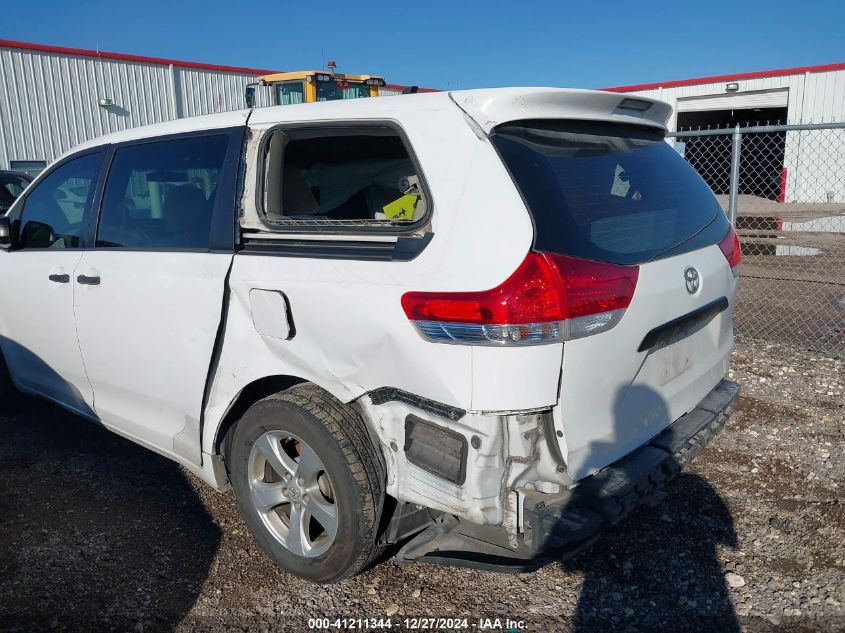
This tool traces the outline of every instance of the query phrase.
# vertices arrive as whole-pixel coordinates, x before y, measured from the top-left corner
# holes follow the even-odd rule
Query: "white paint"
[[[669,110],[656,101],[647,120],[617,111],[623,95],[548,89],[500,89],[355,100],[259,109],[252,114],[242,206],[244,227],[261,228],[256,208],[257,148],[268,128],[291,123],[390,121],[401,128],[411,143],[429,192],[430,220],[420,231],[434,233],[428,247],[414,260],[403,262],[296,258],[244,253],[228,254],[95,250],[61,253],[68,261],[52,261],[53,251],[0,253],[0,278],[8,295],[28,298],[17,307],[3,309],[3,333],[44,353],[63,379],[85,376],[93,395],[93,415],[114,430],[176,460],[220,488],[225,482],[212,457],[221,421],[239,394],[254,381],[270,376],[290,376],[313,382],[361,411],[386,459],[390,495],[475,520],[517,530],[519,490],[556,490],[630,452],[696,404],[724,374],[732,339],[729,312],[680,344],[645,355],[634,351],[648,330],[725,294],[732,300],[736,282],[717,246],[642,266],[633,303],[613,330],[563,344],[519,348],[449,345],[426,342],[406,318],[399,299],[408,290],[485,290],[499,285],[518,267],[531,247],[534,229],[521,197],[489,140],[479,131],[513,119],[560,118],[639,122],[660,128]],[[412,412],[480,442],[469,454],[466,484],[449,485],[409,463],[404,455],[404,420]],[[84,146],[244,124],[247,113],[235,112],[117,132]],[[374,405],[367,394],[380,387],[394,387],[468,412],[456,423],[398,402]],[[569,462],[570,474],[558,472],[540,422],[550,412],[563,437],[558,444]],[[55,293],[43,280],[58,265],[76,274],[102,277],[97,286],[69,285]],[[686,295],[682,270],[691,264],[700,270],[703,288],[694,296]],[[203,397],[226,295],[226,321],[204,408]],[[200,418],[203,460],[196,465],[194,445]],[[655,416],[655,401],[639,397],[646,390],[667,410]],[[25,376],[26,366],[12,361],[13,374]],[[26,320],[33,308],[46,317]],[[294,322],[294,337],[285,327]]]
[[[254,325],[257,332],[262,335],[285,340],[291,336],[290,319],[284,294],[282,292],[252,288],[249,294],[250,307]]]
[[[79,251],[44,250],[38,251],[0,252],[0,295],[3,299],[0,314],[0,329],[3,354],[19,387],[30,392],[37,392],[62,403],[77,412],[90,417],[93,413],[93,391],[87,378],[77,344],[73,307],[75,284],[50,281],[49,275],[72,275],[83,254]]]
[[[616,93],[556,88],[504,88],[498,89],[455,91],[450,93],[455,102],[465,111],[488,133],[499,123],[527,118],[542,119],[561,119],[602,120],[653,126],[664,129],[671,110],[666,103],[651,98],[643,99],[652,105],[643,112],[618,107],[627,96]]]
[[[555,422],[566,438],[569,472],[577,480],[620,458],[657,434],[670,423],[696,406],[725,375],[733,343],[732,310],[737,283],[718,245],[641,265],[635,293],[631,304],[616,327],[602,334],[564,343],[563,376],[559,407],[555,408]],[[645,334],[655,327],[703,306],[724,296],[728,297],[732,308],[718,315],[702,330],[675,345],[647,352],[636,351]],[[685,269],[691,265],[699,271],[702,285],[695,295],[688,294],[683,280]]]
[[[86,286],[75,284],[74,306],[79,344],[86,371],[95,395],[94,408],[98,417],[107,426],[158,448],[161,452],[173,456],[174,437],[185,427],[186,417],[201,420],[203,394],[221,315],[226,273],[232,257],[228,254],[154,252],[93,249],[85,252],[74,273],[101,277],[100,285]]]

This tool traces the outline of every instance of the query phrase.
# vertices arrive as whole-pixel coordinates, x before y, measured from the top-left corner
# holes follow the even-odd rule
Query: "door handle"
[[[84,285],[99,285],[101,280],[99,276],[94,276],[80,275],[76,278],[78,283]]]
[[[53,282],[60,283],[69,283],[70,278],[70,274],[49,274],[48,279]]]

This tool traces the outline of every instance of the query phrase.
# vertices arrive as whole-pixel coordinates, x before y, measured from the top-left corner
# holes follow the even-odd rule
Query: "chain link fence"
[[[712,189],[739,232],[742,248],[741,280],[735,315],[736,335],[782,343],[845,358],[845,124],[749,126],[725,129],[671,132],[677,150],[696,169]]]

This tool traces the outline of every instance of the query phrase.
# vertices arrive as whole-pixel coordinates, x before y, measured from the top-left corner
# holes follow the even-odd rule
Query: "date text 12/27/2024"
[[[378,629],[387,630],[393,629],[408,630],[478,630],[503,631],[507,633],[514,633],[527,630],[525,620],[513,620],[509,618],[481,618],[474,620],[467,618],[446,618],[424,617],[422,618],[404,618],[400,620],[385,618],[312,618],[308,619],[308,628],[314,630],[374,630]]]

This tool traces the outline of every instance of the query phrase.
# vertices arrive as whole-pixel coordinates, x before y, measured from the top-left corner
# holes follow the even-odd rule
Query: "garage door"
[[[783,107],[787,107],[788,99],[788,89],[771,90],[713,95],[699,97],[679,98],[677,102],[677,112],[695,112],[715,110],[729,110]]]

